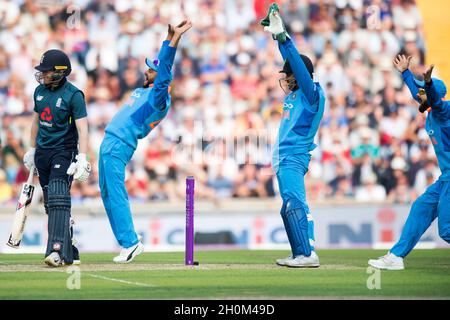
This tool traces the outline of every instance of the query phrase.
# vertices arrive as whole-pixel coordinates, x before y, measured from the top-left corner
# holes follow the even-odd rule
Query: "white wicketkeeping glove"
[[[81,153],[76,156],[77,162],[72,162],[67,171],[68,176],[69,175],[73,175],[75,180],[77,180],[83,182],[87,180],[89,176],[91,171],[91,167],[90,163],[86,160],[86,154],[82,153]]]
[[[25,154],[23,158],[23,162],[25,166],[28,170],[31,170],[32,167],[35,167],[34,157],[35,155],[35,148],[30,148]]]
[[[290,38],[290,37],[286,31],[282,20],[280,16],[278,11],[274,10],[270,12],[269,17],[270,25],[264,27],[264,31],[272,33],[272,37],[282,43],[286,41],[286,38]]]

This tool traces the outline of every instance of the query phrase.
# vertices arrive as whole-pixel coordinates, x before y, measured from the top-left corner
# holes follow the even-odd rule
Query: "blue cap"
[[[437,94],[438,94],[441,99],[445,97],[447,92],[446,86],[444,82],[443,81],[436,78],[432,78],[433,83],[436,89]],[[419,88],[425,88],[425,83],[424,81],[420,81],[416,79],[414,79],[414,81],[415,85]]]
[[[147,58],[146,57],[145,62],[146,64],[148,68],[149,68],[155,71],[156,72],[158,71],[159,61],[158,59],[151,60]]]

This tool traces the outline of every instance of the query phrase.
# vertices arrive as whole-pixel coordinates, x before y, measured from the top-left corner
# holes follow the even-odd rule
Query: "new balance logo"
[[[58,169],[62,166],[60,164],[56,164],[54,167],[56,169]]]

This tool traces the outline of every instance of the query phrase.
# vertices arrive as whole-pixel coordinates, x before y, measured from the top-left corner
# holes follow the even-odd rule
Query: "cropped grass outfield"
[[[139,256],[132,264],[120,265],[110,263],[114,254],[83,254],[80,269],[80,289],[68,290],[67,283],[70,275],[68,267],[53,269],[44,266],[42,255],[32,254],[0,255],[0,299],[196,299],[233,299],[352,298],[374,299],[383,298],[413,298],[450,299],[450,249],[415,250],[406,258],[406,269],[402,271],[381,271],[380,282],[381,288],[369,290],[367,286],[368,279],[372,274],[368,273],[367,259],[384,255],[385,250],[317,250],[321,260],[321,267],[317,269],[298,269],[278,267],[273,263],[276,258],[287,256],[289,252],[275,251],[204,251],[196,252],[195,258],[200,262],[199,266],[184,267],[184,253],[146,253]]]

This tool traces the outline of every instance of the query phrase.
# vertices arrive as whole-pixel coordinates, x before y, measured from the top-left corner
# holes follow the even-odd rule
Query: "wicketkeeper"
[[[167,38],[163,43],[157,60],[145,60],[148,69],[145,73],[145,80],[143,86],[134,90],[129,100],[106,127],[104,139],[101,144],[99,162],[99,181],[102,199],[114,234],[122,249],[119,255],[112,260],[118,263],[126,263],[131,261],[138,255],[143,252],[144,247],[135,231],[129,204],[127,191],[125,187],[125,167],[131,159],[139,140],[147,136],[162,120],[168,113],[171,103],[169,88],[172,78],[172,68],[179,40],[183,34],[191,28],[192,23],[187,20],[176,26],[169,25]]]
[[[433,65],[424,73],[424,81],[417,80],[409,69],[411,57],[400,55],[393,60],[398,71],[402,73],[403,80],[407,85],[413,97],[419,104],[419,111],[423,113],[428,110],[425,128],[433,145],[442,174],[436,182],[429,186],[425,192],[413,203],[408,217],[403,228],[400,238],[387,254],[377,259],[369,260],[368,264],[379,269],[396,270],[404,270],[404,259],[411,251],[434,220],[438,218],[439,237],[450,243],[450,102],[441,100],[445,97],[447,90],[443,81],[431,77]],[[423,89],[426,91],[419,94],[419,89]]]
[[[71,64],[67,55],[59,50],[48,50],[43,54],[39,65],[34,68],[39,71],[34,75],[39,83],[34,93],[34,112],[31,131],[31,147],[24,156],[24,164],[29,170],[35,166],[39,177],[39,181],[43,191],[45,212],[48,216],[48,241],[45,256],[45,263],[56,268],[65,264],[79,263],[79,254],[77,249],[72,243],[73,232],[71,214],[71,202],[70,189],[73,178],[80,181],[86,181],[92,168],[85,158],[88,150],[88,128],[86,106],[83,92],[70,83],[67,78],[71,71]]]
[[[313,142],[323,116],[325,101],[325,95],[319,83],[313,81],[313,75],[314,69],[311,61],[307,56],[299,54],[293,42],[285,30],[277,5],[272,3],[267,17],[261,21],[265,31],[271,32],[273,36],[278,42],[279,49],[285,62],[283,68],[280,72],[285,74],[285,78],[280,80],[286,85],[287,90],[282,86],[286,94],[283,105],[283,114],[276,143],[274,146],[272,164],[277,176],[280,192],[283,202],[281,215],[292,251],[292,255],[287,258],[277,260],[277,265],[293,267],[319,267],[319,259],[314,249],[314,223],[306,199],[304,179],[311,157],[310,152],[317,147]]]

